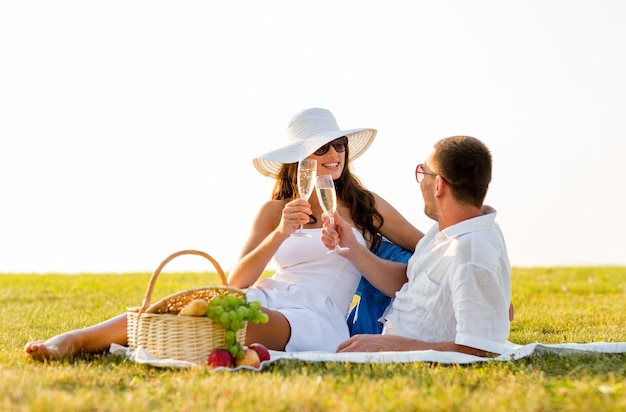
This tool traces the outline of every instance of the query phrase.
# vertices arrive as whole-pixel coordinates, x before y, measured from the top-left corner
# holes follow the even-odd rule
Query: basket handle
[[[152,294],[156,281],[160,273],[167,263],[179,256],[184,255],[197,255],[205,258],[211,262],[217,271],[223,285],[227,285],[227,279],[222,269],[216,260],[205,252],[194,250],[183,250],[172,254],[162,261],[151,277],[145,295],[140,312],[143,313],[149,308]]]

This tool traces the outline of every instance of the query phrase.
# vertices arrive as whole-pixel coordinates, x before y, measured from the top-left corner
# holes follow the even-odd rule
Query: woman
[[[311,108],[294,115],[288,125],[289,144],[258,157],[253,162],[259,173],[277,179],[271,199],[263,205],[256,216],[251,232],[237,263],[230,272],[229,285],[241,288],[252,287],[247,292],[249,300],[259,300],[270,317],[269,323],[248,325],[247,336],[253,341],[259,341],[274,349],[292,351],[316,350],[335,351],[338,344],[350,336],[346,317],[361,276],[349,262],[338,254],[326,254],[327,250],[320,241],[322,222],[322,209],[315,194],[307,201],[297,197],[297,174],[298,160],[307,157],[317,160],[317,175],[331,174],[337,190],[338,213],[350,223],[362,243],[375,249],[381,244],[382,236],[406,249],[413,250],[423,234],[411,225],[403,216],[381,197],[367,190],[351,172],[350,162],[363,154],[372,142],[376,134],[374,129],[341,130],[331,112],[325,109]],[[273,278],[258,280],[272,258],[276,261],[277,270]],[[312,236],[308,238],[290,236],[301,224]],[[405,278],[398,280],[396,290],[405,282]]]
[[[406,249],[413,250],[423,234],[415,228],[395,209],[381,197],[365,189],[350,170],[350,162],[363,154],[372,142],[376,134],[374,129],[341,130],[331,112],[325,109],[313,108],[302,111],[291,118],[287,129],[289,144],[252,160],[258,172],[276,179],[272,198],[261,207],[239,258],[229,274],[228,285],[247,289],[248,300],[259,300],[270,319],[266,324],[249,323],[246,335],[246,345],[257,341],[271,349],[292,351],[315,350],[335,351],[338,345],[349,337],[346,316],[361,275],[340,255],[329,255],[320,240],[322,224],[322,209],[315,195],[308,201],[297,197],[297,163],[301,158],[310,157],[317,160],[317,174],[332,174],[337,187],[338,213],[352,225],[363,243],[375,248],[380,244],[382,236]],[[83,352],[96,352],[108,349],[112,343],[127,345],[126,315],[122,314],[99,324],[58,335],[45,341],[28,342],[25,347],[27,357],[39,360],[62,357]],[[272,258],[276,259],[278,268],[273,278],[258,280]],[[390,280],[384,285],[379,282],[374,286],[398,290],[407,279]],[[290,236],[303,223],[305,230],[314,234],[311,238]]]

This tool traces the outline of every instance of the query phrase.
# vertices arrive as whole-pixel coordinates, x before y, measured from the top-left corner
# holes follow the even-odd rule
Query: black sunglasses
[[[346,150],[348,143],[348,139],[345,135],[333,141],[322,146],[317,150],[313,154],[317,156],[321,156],[326,154],[330,149],[330,145],[339,153],[343,152]]]

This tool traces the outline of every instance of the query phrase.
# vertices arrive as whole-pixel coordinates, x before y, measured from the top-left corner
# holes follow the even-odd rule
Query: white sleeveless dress
[[[274,258],[276,265],[276,273],[270,278],[264,278],[247,290],[247,299],[251,301],[258,300],[262,306],[279,311],[288,319],[291,329],[291,337],[286,346],[286,352],[305,351],[320,351],[335,352],[339,344],[350,337],[346,319],[353,297],[361,277],[359,273],[349,261],[338,254],[327,254],[328,249],[320,241],[321,229],[305,229],[311,237],[302,237],[292,236],[285,240],[278,250]],[[357,230],[353,229],[359,242],[365,245],[365,240]]]

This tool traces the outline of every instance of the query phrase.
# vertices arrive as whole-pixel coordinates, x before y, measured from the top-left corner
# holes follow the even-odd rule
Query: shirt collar
[[[469,219],[463,221],[449,227],[441,231],[447,238],[457,237],[472,232],[488,230],[493,226],[497,213],[495,210],[494,212]]]

